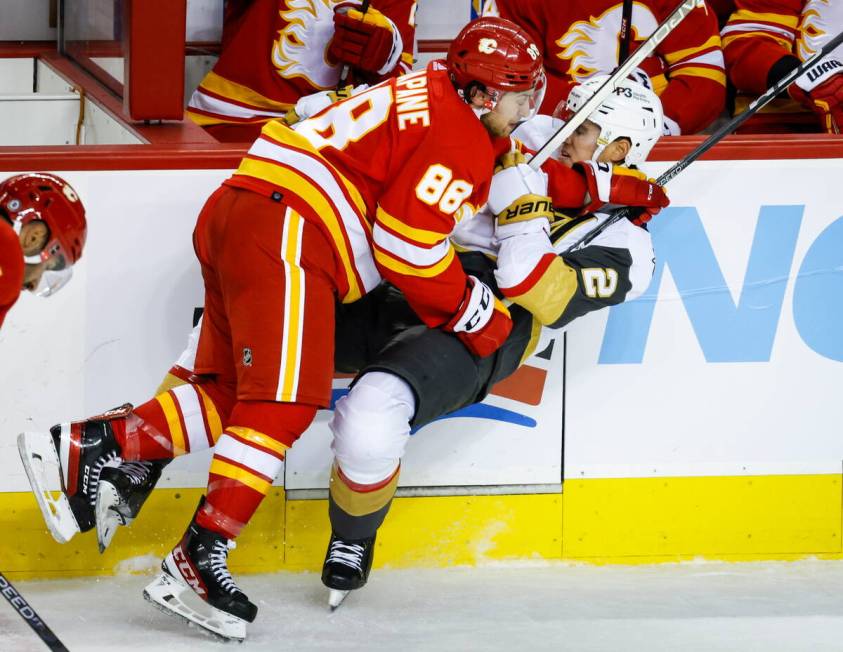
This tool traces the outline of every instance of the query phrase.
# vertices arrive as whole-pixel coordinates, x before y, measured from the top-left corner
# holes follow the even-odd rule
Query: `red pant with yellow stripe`
[[[318,408],[329,405],[333,371],[335,276],[333,250],[320,229],[286,205],[280,192],[263,194],[224,185],[209,198],[199,217],[194,234],[194,246],[201,265],[205,289],[205,309],[192,382],[163,393],[134,410],[135,424],[115,430],[126,460],[166,458],[216,445],[210,470],[207,499],[197,518],[199,524],[233,539],[255,511],[281,467],[286,451],[310,424]]]

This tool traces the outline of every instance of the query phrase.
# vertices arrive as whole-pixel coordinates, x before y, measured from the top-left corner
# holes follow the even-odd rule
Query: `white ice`
[[[338,612],[328,614],[327,594],[316,573],[300,573],[242,576],[238,582],[261,609],[240,651],[323,650],[334,652],[369,651],[555,650],[632,652],[797,651],[843,651],[843,561],[810,560],[795,562],[718,563],[698,562],[641,566],[609,566],[550,564],[421,570],[374,570],[367,587],[349,596]],[[159,612],[140,597],[149,576],[122,577],[14,583],[71,651],[103,650],[172,652],[223,649],[224,644],[217,643]],[[47,650],[5,601],[0,601],[0,651]]]

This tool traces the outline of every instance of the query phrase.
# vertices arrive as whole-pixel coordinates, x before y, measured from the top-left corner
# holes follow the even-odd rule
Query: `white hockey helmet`
[[[618,138],[625,137],[631,141],[631,148],[625,159],[626,165],[635,165],[645,161],[651,150],[663,133],[663,112],[660,99],[647,85],[628,79],[622,81],[594,112],[587,118],[601,128],[593,158],[595,161],[606,146]],[[580,108],[609,77],[606,75],[595,76],[572,88],[566,101],[560,104],[554,114],[565,119]]]

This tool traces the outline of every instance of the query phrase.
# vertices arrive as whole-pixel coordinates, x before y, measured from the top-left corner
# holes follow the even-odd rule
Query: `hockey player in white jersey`
[[[584,209],[574,210],[570,216],[545,214],[541,195],[547,194],[545,176],[520,163],[517,153],[509,157],[511,165],[494,177],[487,210],[462,224],[453,237],[458,244],[475,252],[460,257],[465,269],[496,288],[512,302],[513,330],[505,345],[492,357],[478,359],[436,330],[412,327],[382,351],[358,376],[349,393],[337,403],[332,423],[334,460],[329,493],[329,513],[333,531],[324,562],[322,580],[331,591],[328,603],[335,609],[348,592],[365,585],[371,567],[377,529],[384,520],[397,487],[400,461],[412,430],[444,414],[483,399],[493,385],[513,372],[536,345],[536,323],[558,329],[586,313],[640,296],[648,286],[654,270],[654,255],[646,223],[667,201],[658,185],[648,186],[630,166],[643,162],[662,133],[661,104],[649,88],[630,80],[622,84],[561,147],[557,160],[586,176],[588,192]],[[563,254],[572,243],[608,218],[608,214],[589,212],[606,203],[647,206],[633,218],[610,225],[585,248]],[[570,95],[564,113],[575,112],[606,79],[602,76],[575,88]],[[558,126],[546,117],[527,126],[536,148],[545,142]]]

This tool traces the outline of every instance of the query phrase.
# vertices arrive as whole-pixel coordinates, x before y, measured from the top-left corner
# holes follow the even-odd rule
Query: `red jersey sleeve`
[[[774,64],[784,57],[792,54],[797,37],[800,17],[804,0],[735,0],[735,8],[722,32],[725,59],[730,81],[740,91],[756,94],[760,94],[767,90],[769,73]]]
[[[726,76],[724,59],[716,14],[708,8],[695,8],[670,34],[657,48],[656,52],[664,62],[667,85],[660,93],[665,117],[677,124],[683,134],[693,134],[706,128],[725,108],[726,92]],[[676,8],[672,0],[660,8],[659,18],[663,20]]]
[[[17,233],[4,221],[0,219],[0,328],[7,313],[16,302],[21,292],[24,274],[23,254],[21,250]]]
[[[426,138],[393,179],[379,199],[373,226],[373,246],[375,261],[383,278],[401,289],[417,314],[430,327],[439,326],[449,321],[457,311],[465,293],[467,278],[448,238],[458,221],[471,214],[486,201],[493,162],[491,146],[486,143],[477,144],[472,148],[437,137],[433,132]]]

